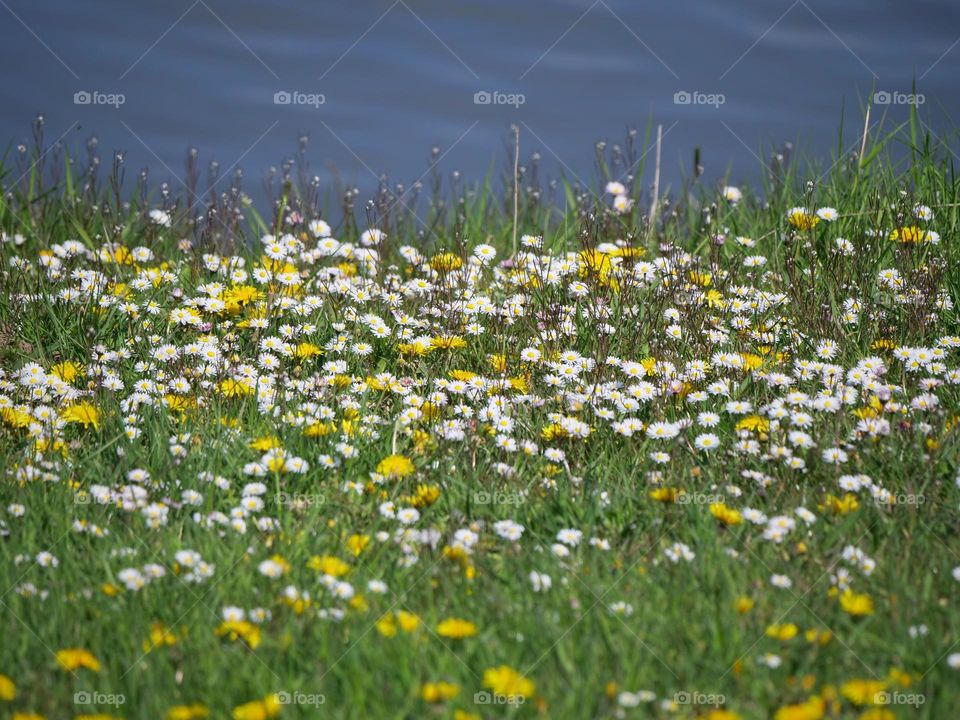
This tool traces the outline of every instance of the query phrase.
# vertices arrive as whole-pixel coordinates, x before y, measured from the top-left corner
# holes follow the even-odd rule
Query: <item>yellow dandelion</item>
[[[336,431],[337,425],[331,422],[316,422],[305,427],[302,434],[307,437],[322,437],[330,434]]]
[[[101,664],[93,654],[86,650],[81,648],[69,648],[60,650],[56,654],[56,658],[61,668],[67,671],[72,672],[81,668],[85,668],[95,672],[99,672],[101,668]]]
[[[295,357],[301,360],[309,359],[309,358],[321,355],[323,352],[321,348],[311,343],[304,342],[299,344],[298,344],[295,350]]]
[[[454,253],[448,252],[444,252],[434,256],[430,261],[431,268],[440,273],[444,273],[451,272],[460,268],[463,264],[462,259]]]
[[[774,716],[774,720],[820,720],[824,717],[826,710],[826,702],[820,697],[814,696],[802,703],[783,706],[777,710]]]
[[[307,563],[307,568],[335,577],[339,577],[344,575],[350,571],[351,567],[345,562],[333,556],[314,556]]]
[[[175,706],[168,711],[165,720],[201,720],[209,716],[209,710],[203,704],[195,703],[197,704]]]
[[[505,372],[507,365],[506,355],[501,354],[493,354],[488,357],[488,362],[493,370],[499,373]]]
[[[398,352],[402,355],[424,356],[430,353],[434,348],[434,344],[418,340],[412,343],[402,343],[397,346]]]
[[[95,429],[99,429],[101,414],[98,408],[88,401],[83,401],[69,406],[61,412],[61,417],[65,422],[80,424],[87,428],[92,425]]]
[[[791,623],[774,624],[767,627],[765,631],[766,636],[781,641],[787,641],[794,638],[798,634],[799,630],[795,624]]]
[[[517,671],[506,665],[485,669],[483,676],[483,685],[497,695],[512,698],[524,698],[532,696],[535,692],[535,686],[533,682]]]
[[[67,361],[51,366],[51,373],[67,383],[72,382],[83,374],[84,370],[82,365],[71,361]]]
[[[371,539],[369,535],[363,534],[352,534],[347,540],[345,544],[350,551],[354,556],[358,556],[366,549],[369,544]]]
[[[5,675],[0,674],[0,700],[7,701],[11,701],[15,699],[17,690],[15,684],[12,679]]]
[[[232,716],[233,720],[267,720],[278,716],[283,706],[278,695],[272,694],[260,700],[255,700],[233,708]]]
[[[909,243],[917,243],[932,242],[936,236],[933,233],[917,226],[906,226],[908,227],[898,228],[891,232],[889,239],[893,241],[906,244]]]
[[[380,461],[376,468],[377,473],[389,479],[402,479],[414,473],[415,467],[411,460],[403,455],[391,454]]]
[[[254,391],[252,384],[246,380],[239,380],[228,378],[220,383],[219,388],[222,394],[229,398],[252,395]]]
[[[456,684],[443,681],[425,683],[421,688],[421,698],[428,703],[441,703],[454,698],[459,694],[460,686]]]
[[[860,506],[858,499],[853,493],[846,493],[841,499],[831,494],[827,494],[822,505],[818,505],[818,509],[822,512],[829,511],[837,515],[846,515],[857,510]]]
[[[397,632],[397,626],[393,617],[389,614],[385,614],[376,622],[375,626],[380,634],[385,637],[390,638],[394,637]]]
[[[817,215],[806,212],[804,208],[793,208],[788,215],[788,221],[794,227],[800,230],[809,230],[814,228],[819,224],[820,219]]]
[[[477,626],[472,622],[467,620],[456,618],[450,618],[440,622],[437,627],[437,634],[443,637],[454,639],[461,639],[477,635]]]
[[[404,498],[404,502],[418,508],[423,508],[432,505],[440,497],[441,491],[438,485],[433,485],[419,484],[414,494]]]
[[[724,299],[722,294],[716,289],[710,289],[704,294],[703,301],[708,307],[721,309],[726,307],[726,302]]]
[[[878,695],[882,694],[887,689],[887,683],[879,680],[861,679],[854,679],[843,684],[840,689],[841,695],[855,705],[868,705],[875,704]]]
[[[709,711],[705,716],[706,720],[741,720],[741,717],[738,713],[724,709],[718,708]]]
[[[401,629],[405,632],[413,632],[420,626],[420,618],[413,613],[401,610],[396,612],[396,619]]]
[[[677,488],[669,487],[662,487],[651,490],[648,494],[650,498],[659,502],[668,503],[676,503],[683,493],[683,491]]]
[[[178,640],[177,636],[172,632],[162,623],[158,622],[153,622],[150,631],[148,638],[143,641],[142,645],[144,653],[148,653],[156,648],[172,646],[176,644]]]
[[[693,284],[702,287],[709,287],[712,282],[712,277],[710,273],[702,272],[691,270],[688,274],[688,279]]]
[[[279,448],[282,446],[280,441],[276,436],[268,435],[264,435],[251,441],[248,446],[252,449],[262,452],[266,452],[270,450]]]
[[[843,610],[850,615],[856,617],[868,616],[874,614],[874,604],[872,598],[867,594],[859,594],[854,592],[849,588],[840,595],[840,603]]]
[[[259,626],[253,623],[246,621],[225,621],[216,628],[215,633],[218,637],[226,637],[232,641],[242,640],[246,645],[252,649],[256,649],[259,645],[261,641],[261,632]]]
[[[769,431],[769,420],[759,415],[748,415],[739,421],[736,426],[736,430],[747,430],[756,433],[764,433]]]
[[[896,716],[893,711],[886,708],[874,707],[875,708],[870,708],[861,713],[858,720],[896,720]]]
[[[5,423],[16,429],[20,429],[28,427],[33,421],[33,417],[27,412],[17,409],[8,407],[3,409],[0,415]]]
[[[710,513],[722,524],[726,526],[739,525],[742,521],[742,516],[740,512],[727,506],[723,503],[712,503],[709,508]]]

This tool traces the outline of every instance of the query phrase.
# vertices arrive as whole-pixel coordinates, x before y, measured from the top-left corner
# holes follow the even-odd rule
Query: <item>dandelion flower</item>
[[[403,455],[392,454],[381,460],[376,469],[377,473],[389,479],[401,479],[407,477],[413,473],[415,468],[410,459]]]
[[[535,692],[535,686],[533,682],[523,675],[507,665],[485,669],[483,676],[483,685],[489,689],[496,695],[511,698],[524,699],[532,696]]]
[[[262,699],[249,702],[241,705],[234,708],[231,716],[233,720],[266,720],[277,717],[283,707],[280,696],[276,694],[271,694]]]
[[[95,672],[99,672],[101,668],[101,664],[93,654],[86,650],[81,648],[62,649],[56,653],[56,658],[61,668],[67,671],[72,672],[80,668],[85,668]]]
[[[62,411],[61,418],[67,422],[80,424],[86,427],[92,426],[98,430],[102,413],[91,403],[85,401],[68,406]]]
[[[805,208],[799,207],[795,207],[789,211],[787,217],[790,224],[795,228],[802,230],[809,230],[815,227],[821,220],[817,215],[808,213]]]
[[[477,628],[474,622],[457,618],[450,618],[440,622],[437,626],[436,631],[439,636],[454,639],[461,639],[475,636],[477,633]]]

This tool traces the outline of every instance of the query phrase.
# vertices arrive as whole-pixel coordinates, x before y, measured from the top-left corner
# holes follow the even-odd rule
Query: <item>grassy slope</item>
[[[337,472],[319,470],[316,461],[339,437],[307,438],[298,429],[259,414],[254,400],[208,395],[205,411],[179,416],[161,409],[143,414],[138,441],[127,441],[117,398],[100,389],[93,398],[104,414],[99,429],[67,426],[68,457],[47,454],[60,480],[17,483],[12,473],[37,459],[24,432],[0,425],[0,453],[10,474],[0,486],[0,506],[23,503],[24,519],[1,513],[11,532],[0,544],[0,611],[4,628],[0,667],[19,687],[13,706],[61,718],[85,712],[70,701],[78,690],[125,694],[119,717],[160,718],[174,705],[202,701],[220,718],[240,703],[277,691],[324,694],[330,717],[452,717],[455,708],[487,716],[614,717],[609,689],[722,694],[729,709],[751,719],[858,678],[885,678],[892,667],[911,673],[926,702],[918,708],[892,707],[895,717],[945,718],[957,707],[956,674],[943,659],[960,636],[953,569],[958,561],[956,432],[948,423],[960,409],[955,385],[938,389],[942,408],[928,415],[929,437],[898,422],[889,438],[858,441],[843,469],[821,463],[818,450],[843,442],[856,421],[848,411],[816,421],[807,472],[727,452],[736,439],[728,417],[716,430],[726,449],[705,457],[687,442],[664,445],[638,435],[626,440],[583,411],[596,430],[588,441],[560,441],[567,465],[500,452],[482,431],[461,444],[433,443],[418,453],[409,435],[389,424]],[[876,339],[925,348],[958,328],[955,310],[932,312],[936,286],[960,301],[957,184],[951,152],[905,127],[886,140],[906,146],[909,159],[896,167],[881,142],[861,161],[798,165],[735,206],[696,183],[672,197],[653,228],[643,218],[651,200],[637,182],[635,212],[615,217],[590,188],[540,185],[528,167],[520,199],[519,233],[541,233],[555,253],[623,239],[646,249],[645,260],[689,250],[726,298],[737,285],[754,284],[790,297],[784,314],[804,336],[773,348],[810,358],[816,339],[833,338],[841,347],[835,362],[849,368],[864,356],[882,354],[892,366],[887,382],[918,388],[889,355],[868,348]],[[0,296],[0,366],[10,374],[27,362],[88,361],[96,345],[145,351],[152,331],[182,346],[197,333],[166,325],[169,287],[138,293],[164,307],[150,330],[116,312],[80,311],[48,296],[44,275],[10,268],[13,254],[36,260],[40,250],[73,237],[94,250],[107,240],[149,247],[174,270],[187,296],[210,277],[194,253],[176,251],[178,238],[257,260],[247,241],[277,224],[246,209],[238,224],[192,219],[187,196],[174,209],[174,230],[162,232],[144,218],[145,207],[118,204],[109,183],[86,191],[80,171],[52,186],[36,164],[24,176],[10,164],[0,174],[10,194],[0,208],[0,229],[26,236],[26,245],[0,245],[4,291]],[[717,310],[683,303],[683,276],[663,291],[626,285],[617,293],[593,278],[572,338],[543,344],[545,350],[572,348],[601,362],[605,358],[710,359],[702,331]],[[352,240],[371,223],[388,231],[385,256],[402,267],[398,245],[419,244],[427,255],[445,248],[465,256],[482,240],[509,254],[513,233],[510,192],[447,185],[436,169],[414,214],[387,191],[334,230],[339,240]],[[239,501],[244,464],[260,457],[246,443],[262,435],[277,434],[287,452],[311,462],[310,474],[269,477],[266,514],[279,518],[279,533],[218,534],[191,521],[188,510],[171,510],[169,526],[147,531],[141,517],[89,503],[74,488],[123,482],[123,472],[144,467],[163,486],[156,499],[196,487],[206,498],[199,511],[227,510]],[[376,514],[381,497],[341,492],[344,480],[363,480],[394,447],[414,459],[417,480],[443,488],[418,525],[442,530],[444,542],[471,522],[483,529],[471,569],[426,549],[413,567],[400,567],[396,544],[375,542],[357,558],[343,546],[347,535],[397,528]],[[494,322],[464,349],[400,361],[393,342],[377,342],[371,358],[350,360],[348,372],[362,379],[376,369],[432,380],[458,368],[494,376],[486,357],[502,351],[515,369],[518,349],[537,344],[543,329],[530,314],[512,325]],[[648,472],[660,469],[664,485],[706,494],[735,481],[744,493],[726,503],[777,514],[805,505],[819,517],[776,546],[747,524],[722,529],[703,503],[667,505],[650,500]],[[205,584],[187,585],[171,575],[138,593],[103,594],[121,568],[155,562],[172,569],[176,550],[196,549],[217,571]],[[317,608],[338,607],[304,565],[312,555],[336,555],[354,566],[347,577],[370,605],[335,623],[316,617]],[[818,510],[841,472],[865,473],[896,493],[923,495],[924,504],[879,508],[867,496],[847,515]],[[879,563],[869,579],[853,571],[855,588],[872,596],[876,613],[860,619],[846,615],[827,591],[845,545],[857,545]],[[536,696],[517,709],[474,705],[486,667],[512,665],[536,683]],[[256,651],[215,636],[220,610],[227,605],[272,608]],[[899,245],[886,239],[919,202],[934,207],[939,245]],[[924,298],[922,306],[896,304],[876,283],[878,270],[895,267]],[[837,207],[840,220],[796,233],[784,222],[789,207]],[[53,652],[66,647],[86,647],[104,664],[100,673],[58,671]],[[313,317],[311,340],[322,346],[345,316],[347,302],[330,300]],[[419,614],[425,627],[387,639],[374,627],[378,617],[399,609]],[[419,697],[420,684],[444,678],[461,684],[459,698],[431,709]],[[516,437],[539,441],[547,412],[566,408],[550,401],[545,409],[518,411]],[[570,299],[555,289],[520,288],[551,329],[551,312]],[[448,616],[475,621],[480,635],[460,641],[438,638],[435,625]],[[581,528],[585,540],[565,562],[552,557],[548,548],[561,528]],[[315,606],[300,616],[276,598],[287,583],[312,592]],[[141,651],[155,621],[188,633],[173,646]],[[641,418],[674,420],[699,410],[664,398]],[[489,524],[510,517],[527,528],[518,546],[495,538]],[[764,384],[740,376],[736,397],[762,406],[772,395]],[[314,209],[309,189],[293,181],[276,192],[309,215]],[[266,580],[255,568],[275,552],[292,565],[284,580]],[[626,716],[707,716],[707,707],[685,706],[670,710],[626,709]],[[666,339],[663,309],[682,306],[683,342]],[[599,334],[588,308],[601,300],[610,307],[614,336]],[[664,562],[663,548],[680,540],[697,552],[691,564]],[[278,491],[324,496],[297,511],[274,502]],[[865,306],[858,326],[840,322],[842,300],[855,295]],[[179,432],[195,438],[186,459],[174,465],[168,439]],[[796,623],[801,635],[784,643],[763,635],[770,623]],[[56,570],[13,559],[42,549],[60,558]],[[765,491],[739,475],[744,468],[763,470],[778,481]],[[533,569],[553,577],[552,591],[535,595],[526,579]],[[393,419],[391,400],[365,398],[361,411]],[[110,529],[103,539],[70,531],[77,517]],[[239,333],[235,351],[244,361],[257,356],[250,329]],[[755,352],[759,343],[747,333],[732,336],[728,352]],[[232,479],[223,493],[196,479],[204,470]],[[856,255],[841,259],[830,248],[835,236],[852,240]],[[606,155],[596,191],[623,171]],[[46,602],[13,591],[25,581],[50,592]],[[747,253],[767,256],[766,274],[742,267]],[[453,315],[441,312],[432,331],[460,332]],[[396,500],[415,487],[409,479],[383,487]],[[476,502],[481,487],[513,501],[486,505]],[[669,446],[671,463],[654,469],[647,456]],[[381,597],[364,590],[370,578],[382,578],[391,590]],[[860,711],[842,697],[834,708],[838,717],[858,717]],[[516,466],[516,477],[502,480],[492,469],[501,460]],[[833,632],[823,647],[802,637],[806,630]],[[790,591],[770,586],[774,571],[794,579]],[[287,707],[282,717],[316,717],[310,707]],[[757,662],[768,651],[784,660],[776,671]],[[144,376],[130,362],[121,369],[127,385]],[[928,639],[910,640],[906,629],[924,622]],[[607,553],[586,545],[593,534],[611,541]],[[732,606],[743,595],[756,605],[741,617]],[[610,612],[618,600],[633,605],[630,617]],[[732,238],[754,237],[757,247],[745,252]],[[379,299],[362,311],[390,315]],[[104,266],[129,281],[133,268]],[[424,302],[408,306],[410,313],[425,318]],[[755,328],[776,318],[773,313],[752,319]],[[799,679],[810,674],[817,685],[804,690]],[[132,558],[113,557],[120,548],[133,548]],[[314,362],[290,374],[319,372]],[[220,218],[232,207],[220,198]],[[945,363],[957,368],[955,349]]]

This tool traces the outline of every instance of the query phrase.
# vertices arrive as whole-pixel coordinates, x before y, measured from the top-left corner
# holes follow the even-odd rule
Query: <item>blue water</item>
[[[919,108],[932,133],[945,136],[960,108],[956,77],[960,60],[960,2],[943,0],[894,1],[692,0],[484,0],[387,0],[339,2],[219,0],[0,0],[0,52],[6,68],[0,90],[0,142],[27,140],[32,116],[44,112],[48,138],[81,149],[91,135],[99,136],[101,154],[125,150],[129,176],[148,166],[153,180],[181,184],[187,147],[198,146],[203,163],[215,158],[223,169],[243,167],[247,191],[259,198],[263,173],[294,153],[299,134],[309,134],[311,172],[328,181],[334,174],[363,188],[373,187],[380,172],[407,183],[424,173],[432,146],[441,148],[443,168],[475,176],[506,166],[505,144],[511,123],[520,125],[523,152],[540,151],[546,174],[593,179],[595,141],[622,142],[627,126],[643,128],[650,117],[663,126],[664,176],[675,181],[689,168],[694,147],[700,147],[707,176],[749,181],[758,176],[759,157],[788,140],[819,154],[836,150],[842,107],[846,114],[845,146],[857,145],[864,108],[875,90],[890,93],[893,103],[873,105],[872,117],[891,126],[908,115],[903,96],[916,83],[925,103]],[[523,104],[474,104],[476,92],[500,92],[499,99]],[[304,104],[274,104],[277,92],[298,92]],[[89,104],[75,104],[77,92],[96,93]],[[690,104],[676,104],[676,93],[690,92]]]

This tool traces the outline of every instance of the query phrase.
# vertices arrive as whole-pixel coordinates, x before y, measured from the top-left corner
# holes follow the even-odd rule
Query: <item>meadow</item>
[[[270,204],[258,210],[235,176],[221,178],[190,163],[183,183],[155,184],[92,146],[75,155],[44,143],[39,123],[34,146],[13,147],[2,165],[0,217],[0,619],[0,716],[19,719],[512,718],[659,718],[723,720],[954,718],[960,713],[960,577],[958,423],[960,419],[960,202],[953,150],[908,122],[868,139],[853,155],[806,159],[773,152],[757,186],[705,182],[695,166],[677,187],[651,187],[650,131],[597,147],[594,177],[544,180],[534,155],[496,177],[471,181],[432,162],[422,179],[405,187],[384,181],[370,200],[349,188],[329,189],[310,173],[302,151],[269,178]]]

